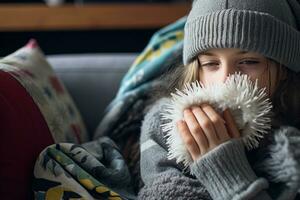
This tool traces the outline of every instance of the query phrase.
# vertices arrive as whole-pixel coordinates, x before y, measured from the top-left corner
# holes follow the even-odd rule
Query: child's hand
[[[190,154],[194,161],[219,145],[225,142],[231,138],[237,138],[241,136],[237,128],[233,118],[228,109],[223,112],[224,120],[209,104],[203,104],[200,106],[195,106],[184,110],[184,120],[186,121],[181,120],[177,122],[177,127]]]

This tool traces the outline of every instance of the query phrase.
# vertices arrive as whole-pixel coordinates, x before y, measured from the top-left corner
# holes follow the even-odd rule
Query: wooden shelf
[[[133,4],[117,3],[111,4],[100,3],[98,4],[74,5],[69,4],[55,7],[49,7],[44,4],[0,4],[0,31],[38,31],[61,30],[85,30],[108,29],[142,29],[159,28],[171,23],[187,14],[191,5],[187,3],[139,3]]]

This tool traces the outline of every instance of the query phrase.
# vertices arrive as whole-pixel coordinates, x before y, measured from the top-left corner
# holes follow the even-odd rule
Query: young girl
[[[300,5],[299,0],[195,0],[186,22],[183,51],[183,60],[184,66],[176,66],[168,76],[172,76],[174,81],[166,94],[155,103],[144,118],[141,133],[141,174],[144,186],[139,193],[139,199],[218,199],[223,200],[230,199],[297,199],[297,195],[300,191],[300,130],[300,120],[299,95],[297,90],[299,86],[299,79],[296,72],[300,70],[299,64],[300,60]],[[160,116],[170,99],[169,92],[176,88],[182,89],[184,84],[197,80],[201,81],[204,86],[217,82],[224,82],[229,75],[240,72],[249,76],[253,82],[257,79],[260,87],[265,87],[273,105],[272,130],[260,142],[259,148],[252,150],[246,150],[240,138],[240,134],[228,109],[221,114],[217,113],[210,104],[203,104],[186,109],[183,114],[184,120],[178,121],[177,126],[185,145],[193,160],[188,171],[183,166],[167,158],[167,148],[165,134],[160,127],[163,122]]]

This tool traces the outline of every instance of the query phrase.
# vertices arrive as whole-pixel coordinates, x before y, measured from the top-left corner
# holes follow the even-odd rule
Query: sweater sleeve
[[[245,199],[257,200],[262,199],[267,200],[271,198],[265,190],[269,187],[268,181],[264,178],[258,178],[251,167],[248,161],[245,153],[244,146],[241,139],[232,139],[220,145],[193,163],[190,167],[191,171],[206,188],[213,199],[220,200],[232,199],[236,200]]]
[[[141,168],[141,177],[145,185],[139,192],[138,199],[157,199],[172,200],[176,199],[189,200],[210,200],[211,198],[206,190],[198,180],[193,177],[184,175],[177,164],[173,161],[167,159],[167,147],[160,126],[160,121],[159,112],[162,108],[163,102],[165,100],[159,100],[149,111],[144,118],[141,129],[141,136],[140,140],[141,144],[141,158],[140,162]]]

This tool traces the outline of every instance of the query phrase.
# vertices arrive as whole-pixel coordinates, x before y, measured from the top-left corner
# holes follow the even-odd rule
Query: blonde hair
[[[198,80],[199,80],[199,65],[198,60],[195,59],[195,60],[191,62],[191,63],[186,66],[185,65],[185,69],[184,71],[182,80],[178,83],[181,85],[180,89],[182,89],[182,88],[186,83],[190,83],[195,81]]]

